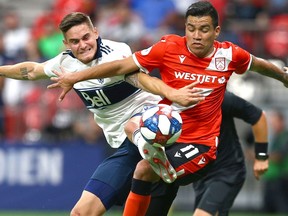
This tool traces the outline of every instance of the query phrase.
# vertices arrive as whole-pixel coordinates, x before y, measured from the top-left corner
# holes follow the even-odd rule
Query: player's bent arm
[[[144,88],[152,93],[157,94],[170,100],[171,101],[176,103],[182,106],[190,106],[196,104],[205,99],[205,97],[200,93],[201,91],[202,90],[193,88],[200,82],[194,82],[190,84],[179,89],[176,89],[167,85],[167,84],[160,79],[156,77],[152,77],[146,74],[142,73],[141,73],[137,76],[139,77],[139,81]]]
[[[260,176],[266,172],[268,170],[269,164],[268,158],[261,159],[257,159],[257,154],[261,153],[260,154],[261,157],[262,153],[267,154],[268,142],[268,129],[266,116],[264,112],[262,112],[262,114],[258,121],[252,127],[252,129],[255,141],[255,159],[253,168],[254,172],[254,175],[257,180],[259,180]]]
[[[252,126],[253,133],[255,141],[256,142],[263,143],[268,142],[268,130],[267,121],[266,117],[265,112],[262,112],[262,114],[258,121]]]
[[[29,62],[23,62],[13,65],[9,65],[1,66],[0,69],[0,76],[8,78],[16,79],[21,80],[36,80],[41,79],[48,78],[44,71],[44,65],[43,63]]]
[[[288,86],[288,74],[285,70],[285,67],[284,70],[281,69],[272,63],[264,59],[253,56],[252,57],[252,62],[250,68],[251,71],[254,71],[266,76],[276,79],[282,82],[287,88]]]
[[[154,94],[161,95],[159,96],[165,97],[169,99],[167,96],[169,96],[169,92],[176,90],[166,84],[161,80],[159,78],[153,77],[147,74],[140,72],[134,75],[138,76],[134,78],[136,78],[135,82],[136,84],[138,80],[138,87],[143,89],[144,90]]]
[[[195,82],[180,89],[176,89],[169,86],[160,79],[156,77],[153,77],[144,73],[140,72],[134,72],[136,73],[128,74],[125,78],[125,80],[129,83],[138,88],[140,88],[146,91],[166,98],[173,102],[174,102],[182,106],[188,106],[193,105],[203,100],[204,100],[204,98],[199,89],[197,89],[193,88],[200,82]]]

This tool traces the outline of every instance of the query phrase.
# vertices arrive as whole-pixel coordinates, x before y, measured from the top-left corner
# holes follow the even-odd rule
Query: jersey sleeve
[[[249,102],[238,96],[230,92],[225,92],[225,95],[224,100],[222,106],[223,115],[225,115],[225,113],[230,113],[230,115],[242,120],[247,123],[251,125],[254,125],[260,118],[262,114],[263,110]]]
[[[159,41],[159,42],[148,48],[134,53],[133,56],[134,61],[141,71],[148,73],[152,71],[153,69],[158,68],[159,68],[162,63],[166,48],[166,41],[164,40]]]
[[[60,65],[61,59],[63,55],[63,53],[60,54],[53,58],[49,60],[45,63],[44,70],[45,74],[49,77],[57,76],[53,73],[53,69],[54,70],[58,71],[62,69],[60,69]]]
[[[233,61],[235,62],[236,66],[236,71],[234,71],[238,74],[242,74],[249,70],[252,60],[252,55],[247,51],[243,49],[236,45],[234,45],[233,50]]]
[[[122,43],[122,45],[121,49],[123,53],[123,58],[126,58],[132,55],[132,52],[130,46],[129,47],[126,43]]]

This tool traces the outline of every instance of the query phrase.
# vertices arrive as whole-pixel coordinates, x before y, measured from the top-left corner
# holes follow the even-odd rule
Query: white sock
[[[138,148],[139,152],[143,159],[144,158],[145,160],[143,149],[145,144],[147,143],[141,134],[139,129],[135,131],[134,130],[133,137],[132,135],[133,142]]]
[[[147,143],[143,137],[140,132],[140,129],[138,129],[134,131],[132,138],[133,143],[137,146],[139,146],[140,143],[141,145],[141,146],[145,143]]]

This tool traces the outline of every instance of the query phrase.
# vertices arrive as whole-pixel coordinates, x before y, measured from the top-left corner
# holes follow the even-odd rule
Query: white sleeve
[[[53,58],[49,60],[45,63],[44,70],[45,74],[49,77],[57,76],[51,71],[54,70],[59,71],[60,69],[61,57],[62,59],[63,53],[60,53],[60,54]]]
[[[125,43],[123,43],[123,54],[125,58],[132,55],[132,52],[130,46],[129,46]]]

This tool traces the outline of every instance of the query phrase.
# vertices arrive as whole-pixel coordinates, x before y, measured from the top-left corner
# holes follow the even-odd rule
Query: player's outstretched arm
[[[252,127],[252,129],[255,141],[255,158],[253,170],[254,170],[254,175],[257,180],[259,180],[261,175],[262,175],[268,170],[269,164],[268,157],[266,160],[263,156],[267,155],[268,141],[268,129],[266,116],[264,112],[262,112],[262,114],[259,120]]]
[[[51,80],[56,83],[53,83],[46,88],[50,89],[59,87],[63,88],[63,90],[59,98],[59,100],[63,100],[65,96],[71,89],[75,83],[86,80],[93,79],[97,79],[110,77],[127,74],[135,71],[139,70],[138,66],[134,63],[132,56],[129,57],[121,60],[117,60],[109,62],[94,66],[78,72],[73,73],[65,72],[62,68],[61,71],[52,71],[58,76],[56,77],[52,77]]]
[[[16,79],[21,80],[36,80],[41,79],[48,78],[44,72],[44,65],[40,63],[32,62],[23,62],[13,65],[9,65],[1,66],[0,69],[0,76],[8,78]]]
[[[48,88],[62,87],[62,85],[66,85],[67,84],[72,85],[78,82],[91,79],[98,79],[110,77],[127,74],[139,70],[138,66],[134,63],[132,56],[131,56],[124,59],[112,61],[98,65],[93,66],[84,70],[73,73],[62,73],[59,71],[55,71],[53,72],[59,76],[57,77],[52,77],[51,80],[55,82],[55,84],[49,85]]]
[[[253,56],[252,59],[252,63],[250,69],[252,71],[254,71],[266,76],[276,79],[280,81],[284,84],[285,87],[288,87],[288,79],[287,66],[286,68],[285,66],[283,70],[272,63],[264,59]]]

